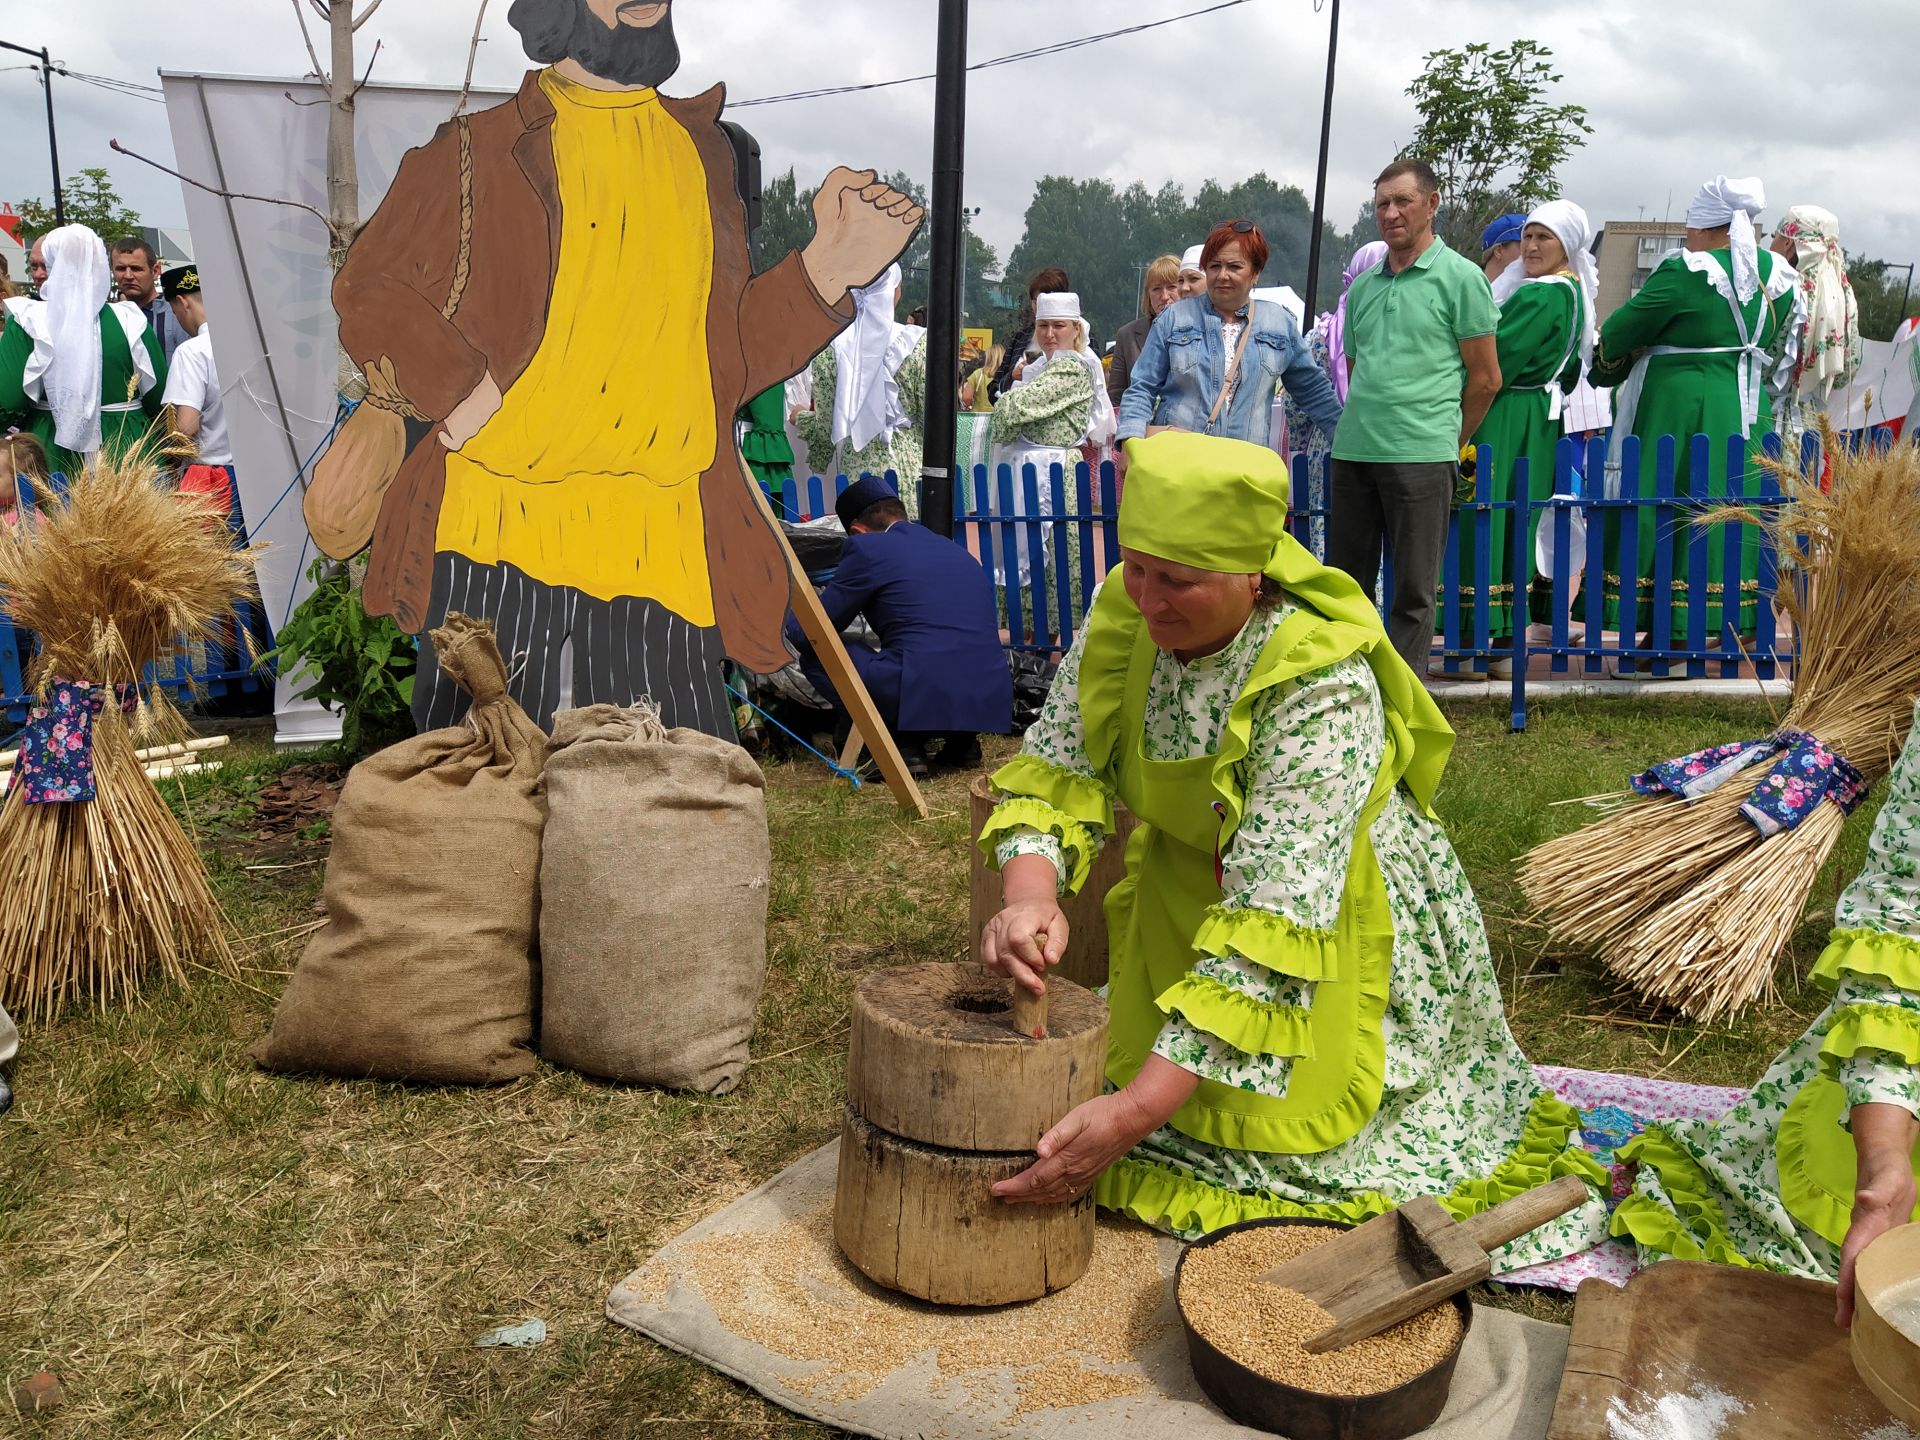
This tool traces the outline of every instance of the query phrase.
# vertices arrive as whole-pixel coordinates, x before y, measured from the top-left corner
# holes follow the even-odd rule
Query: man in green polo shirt
[[[1426,671],[1434,629],[1433,618],[1460,453],[1502,385],[1495,345],[1497,311],[1481,268],[1434,236],[1433,223],[1440,201],[1437,177],[1424,161],[1403,158],[1386,167],[1375,182],[1375,215],[1388,257],[1356,279],[1348,295],[1344,346],[1350,378],[1348,400],[1333,443],[1326,561],[1353,576],[1372,597],[1384,543],[1394,562],[1394,585],[1386,626],[1394,648],[1419,675]]]

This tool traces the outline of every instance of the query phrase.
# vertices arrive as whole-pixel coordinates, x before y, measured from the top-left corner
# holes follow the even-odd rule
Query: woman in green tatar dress
[[[1603,1171],[1577,1147],[1578,1112],[1543,1089],[1509,1033],[1480,915],[1464,874],[1430,808],[1453,735],[1353,579],[1321,565],[1285,532],[1288,471],[1270,448],[1169,431],[1132,443],[1118,526],[1124,565],[1102,588],[1018,757],[993,777],[1002,798],[979,841],[1001,872],[1005,907],[983,931],[982,960],[1030,988],[1072,943],[1056,895],[1081,884],[1123,800],[1142,821],[1128,847],[1128,874],[1106,902],[1111,936],[1109,1092],[1073,1111],[1040,1142],[1038,1162],[994,1191],[1008,1202],[1059,1203],[1096,1184],[1099,1203],[1186,1238],[1259,1215],[1360,1220],[1424,1194],[1463,1217],[1559,1175],[1578,1174],[1597,1189],[1584,1206],[1502,1249],[1497,1264],[1512,1268],[1586,1249],[1604,1236]]]
[[[786,386],[783,382],[772,386],[751,399],[741,410],[738,417],[747,427],[741,439],[741,452],[757,481],[767,489],[777,511],[787,485],[791,482],[795,455],[786,430]]]
[[[49,232],[41,242],[49,273],[40,300],[7,300],[8,323],[0,333],[0,422],[32,433],[46,448],[50,470],[73,477],[103,448],[119,454],[147,440],[163,407],[166,361],[142,310],[130,302],[111,300],[113,285],[104,245],[90,228],[71,224]]]
[[[1500,317],[1496,339],[1502,384],[1472,442],[1487,448],[1493,471],[1486,498],[1499,503],[1515,499],[1516,460],[1527,461],[1527,495],[1536,504],[1552,496],[1564,392],[1577,386],[1594,347],[1593,299],[1597,292],[1597,274],[1589,248],[1592,229],[1583,208],[1558,199],[1536,209],[1525,222],[1521,254],[1493,284]],[[1525,587],[1530,572],[1514,574],[1510,511],[1496,510],[1489,516],[1490,642],[1501,646],[1511,641],[1516,589]],[[1477,591],[1478,533],[1470,514],[1460,516],[1459,570],[1462,641],[1472,643],[1472,608]],[[1511,678],[1511,659],[1501,658],[1490,663],[1494,678]],[[1530,515],[1528,557],[1541,515]],[[1545,606],[1536,595],[1537,619],[1546,619]]]
[[[1027,517],[1026,470],[1031,467],[1036,484],[1033,514],[1049,517],[1055,514],[1051,467],[1060,465],[1062,498],[1068,514],[1079,514],[1077,471],[1082,443],[1106,444],[1115,434],[1115,415],[1077,292],[1048,292],[1036,296],[1033,338],[1041,356],[1017,365],[1012,383],[994,402],[992,429],[994,452],[986,510],[993,514]],[[1079,604],[1073,581],[1079,577],[1079,526],[1064,522],[1042,530],[1046,611],[1054,633],[1065,633],[1058,610],[1057,551],[1065,550],[1071,604]],[[993,526],[995,586],[1006,586],[1005,548],[1012,545],[1019,588],[1031,597],[1032,543],[1025,526]],[[999,477],[1002,466],[1012,472],[1012,509],[1005,508]],[[1054,529],[1065,529],[1065,545],[1056,544]]]
[[[1621,1151],[1620,1159],[1639,1162],[1634,1192],[1615,1211],[1613,1232],[1632,1239],[1647,1262],[1667,1256],[1769,1269],[1839,1283],[1838,1322],[1851,1322],[1853,1260],[1868,1242],[1892,1227],[1917,1219],[1915,1161],[1920,1111],[1920,718],[1918,712],[1869,840],[1867,864],[1838,902],[1830,942],[1811,975],[1836,987],[1833,1000],[1806,1032],[1774,1061],[1749,1095],[1717,1119],[1659,1122]]]
[[[1654,506],[1637,509],[1636,606],[1622,607],[1621,512],[1608,512],[1605,530],[1607,624],[1654,641],[1685,642],[1689,587],[1688,510],[1704,503],[1686,498],[1703,481],[1707,507],[1727,496],[1729,440],[1743,436],[1752,454],[1775,425],[1771,396],[1790,374],[1802,320],[1797,277],[1792,268],[1754,243],[1753,219],[1765,202],[1758,179],[1732,181],[1723,176],[1704,186],[1688,211],[1685,250],[1664,260],[1641,289],[1602,325],[1589,377],[1595,386],[1617,386],[1606,494],[1619,497],[1624,435],[1641,438],[1637,495],[1644,500],[1656,493],[1658,440],[1675,437],[1675,520],[1659,535]],[[1758,616],[1758,533],[1745,527],[1737,576],[1725,575],[1724,536],[1708,533],[1708,639],[1734,649],[1728,628],[1751,637]],[[1672,554],[1670,635],[1651,636],[1656,541]],[[1694,475],[1690,450],[1696,433],[1709,437],[1707,474]],[[1749,467],[1746,496],[1757,494],[1757,471]],[[1735,608],[1725,604],[1729,586],[1739,596]]]

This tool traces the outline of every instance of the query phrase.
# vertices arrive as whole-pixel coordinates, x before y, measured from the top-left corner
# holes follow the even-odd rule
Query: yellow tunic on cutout
[[[654,91],[603,92],[577,85],[547,69],[539,82],[557,109],[552,135],[561,204],[561,245],[545,333],[528,367],[505,394],[501,408],[460,452],[450,454],[436,546],[486,564],[508,562],[544,584],[572,587],[603,600],[624,596],[652,598],[696,626],[715,624],[698,479],[714,462],[717,444],[706,329],[714,259],[706,174],[691,136],[662,108]],[[513,276],[487,276],[480,283],[516,284]]]

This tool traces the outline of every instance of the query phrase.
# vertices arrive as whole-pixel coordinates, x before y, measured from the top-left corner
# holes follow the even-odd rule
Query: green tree
[[[1526,210],[1554,195],[1557,170],[1592,131],[1583,106],[1549,104],[1544,94],[1562,78],[1551,64],[1552,50],[1532,40],[1516,40],[1501,50],[1482,43],[1428,53],[1423,72],[1407,87],[1421,118],[1417,130],[1401,154],[1425,159],[1439,175],[1443,198],[1437,230],[1454,248],[1476,255],[1479,231],[1504,208]]]
[[[1137,182],[1120,192],[1106,180],[1078,181],[1053,175],[1039,182],[1027,212],[1025,233],[1007,262],[1007,284],[1021,300],[1028,276],[1047,264],[1067,270],[1101,346],[1112,339],[1117,328],[1139,315],[1144,268],[1159,254],[1180,254],[1222,220],[1244,218],[1257,222],[1269,240],[1270,258],[1262,283],[1290,286],[1303,297],[1312,224],[1310,200],[1301,190],[1260,173],[1230,185],[1209,179],[1190,201],[1176,184],[1153,193]],[[1348,252],[1338,230],[1323,225],[1321,297],[1330,305]],[[1009,314],[995,324],[1003,339],[1014,318]]]
[[[1864,338],[1880,341],[1889,341],[1901,321],[1920,312],[1920,287],[1911,283],[1912,274],[1907,265],[1850,255],[1847,259],[1848,274],[1859,308],[1860,330]]]
[[[92,167],[83,169],[66,180],[63,191],[65,217],[68,223],[85,224],[108,244],[137,230],[141,223],[139,215],[122,202],[105,168]],[[17,203],[16,208],[22,219],[23,234],[29,243],[56,227],[55,211],[52,203],[30,198]]]

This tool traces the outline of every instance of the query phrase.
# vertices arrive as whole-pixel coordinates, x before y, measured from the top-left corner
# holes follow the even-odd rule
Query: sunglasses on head
[[[1227,223],[1233,232],[1239,234],[1250,234],[1257,229],[1255,222],[1247,219],[1236,219]]]

